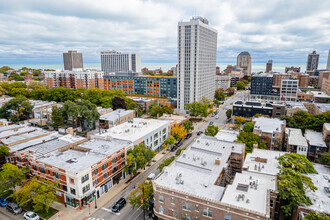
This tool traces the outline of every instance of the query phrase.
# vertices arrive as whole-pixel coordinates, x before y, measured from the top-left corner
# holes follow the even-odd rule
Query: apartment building
[[[237,57],[237,67],[238,67],[244,71],[245,75],[251,75],[251,56],[248,51],[244,51],[240,53]]]
[[[73,71],[71,70],[78,69],[83,69],[83,57],[82,53],[77,53],[79,52],[72,50],[67,51],[69,52],[63,53],[64,70]]]
[[[229,73],[230,78],[230,82],[232,87],[235,87],[237,82],[240,81],[242,81],[244,76],[244,72],[243,72],[240,70],[234,70],[236,71],[231,71],[230,75]]]
[[[297,99],[298,86],[299,82],[296,78],[283,78],[282,80],[280,93],[281,99],[281,100],[286,101],[296,101]]]
[[[231,78],[230,76],[222,75],[216,75],[215,84],[215,88],[217,89],[221,89],[225,90],[230,87],[231,83]]]
[[[236,101],[233,105],[233,115],[235,116],[252,117],[256,114],[268,115],[271,117],[280,117],[281,115],[285,115],[285,111],[286,109],[284,104],[273,103],[267,102],[249,101],[243,102],[245,101]]]
[[[137,72],[141,72],[141,58],[140,54],[130,53],[122,53],[118,51],[113,50],[110,50],[106,51],[102,51],[100,52],[101,58],[101,70],[107,75],[111,73],[120,72],[126,72],[130,71]]]
[[[170,136],[171,127],[171,121],[167,120],[145,119],[139,118],[135,118],[131,120],[117,126],[110,128],[106,130],[94,131],[90,133],[90,139],[99,138],[115,138],[117,139],[131,141],[133,145],[137,145],[143,142],[147,146],[158,152],[162,150],[161,146],[166,139]]]
[[[104,129],[108,129],[110,128],[126,122],[133,119],[135,116],[135,110],[129,110],[121,109],[117,109],[117,110],[101,115],[99,119],[99,124],[100,128]]]
[[[44,75],[45,77],[44,81],[45,85],[49,88],[59,87],[70,88],[87,88],[85,89],[93,88],[97,88],[104,89],[104,85],[103,72],[91,71],[69,71],[64,70],[60,71],[44,71]]]
[[[318,162],[320,157],[322,153],[327,152],[327,148],[328,149],[326,144],[324,141],[322,133],[310,130],[306,130],[304,135],[307,141],[308,145],[308,149],[307,158],[311,161],[313,161]]]
[[[104,75],[104,88],[108,90],[115,89],[123,90],[126,94],[131,95],[133,94],[146,95],[161,97],[166,97],[177,98],[177,77],[157,76],[131,76],[109,75]]]
[[[268,60],[268,62],[266,64],[266,73],[273,71],[272,70],[272,60]]]
[[[282,147],[282,139],[283,141],[286,125],[286,121],[275,118],[257,117],[259,118],[253,118],[252,121],[254,125],[254,128],[253,133],[259,136],[261,140],[265,141],[267,144],[267,149],[281,149]]]
[[[192,102],[199,101],[204,97],[211,99],[214,99],[215,89],[216,67],[217,36],[217,31],[211,27],[210,27],[207,19],[200,17],[193,17],[190,21],[184,22],[183,21],[178,23],[178,82],[177,92],[178,100],[177,108],[178,113],[186,113],[185,105]]]
[[[308,146],[306,139],[303,135],[301,129],[290,128],[286,128],[285,131],[284,148],[287,152],[301,154],[306,156],[307,158]]]
[[[319,58],[319,54],[316,53],[316,51],[314,51],[310,54],[308,54],[307,60],[306,71],[313,71],[318,69]]]

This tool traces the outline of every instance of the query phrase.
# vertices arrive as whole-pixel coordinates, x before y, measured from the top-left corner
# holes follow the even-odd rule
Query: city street
[[[143,220],[143,210],[136,208],[132,210],[127,199],[130,193],[133,189],[133,186],[140,182],[147,176],[151,173],[158,175],[159,173],[158,166],[162,159],[152,166],[145,172],[137,177],[131,182],[127,188],[113,198],[105,205],[88,218],[87,220],[129,220]],[[239,100],[247,100],[248,95],[248,91],[239,91],[233,96],[228,98],[218,109],[218,119],[210,116],[205,119],[205,122],[194,123],[195,130],[192,134],[192,137],[184,141],[180,148],[184,148],[192,144],[197,137],[197,131],[205,131],[210,121],[214,121],[214,125],[221,127],[222,129],[225,128],[226,120],[227,120],[226,113],[227,109],[232,108],[232,103],[233,103]],[[127,203],[125,207],[121,209],[119,213],[112,213],[111,209],[114,204],[122,197],[126,199]],[[174,152],[169,152],[163,159],[167,158],[174,155]]]

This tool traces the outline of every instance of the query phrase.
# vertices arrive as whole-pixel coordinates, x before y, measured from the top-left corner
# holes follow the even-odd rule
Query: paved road
[[[109,202],[87,219],[88,220],[143,220],[143,211],[137,208],[132,210],[130,205],[128,204],[118,213],[111,213],[111,207],[122,197],[126,198],[130,195],[128,194],[133,190],[133,186],[140,182],[147,176],[151,173],[159,174],[158,166],[160,162],[164,159],[174,155],[174,153],[170,152],[161,160],[152,166],[145,172],[137,177],[131,182],[127,188],[113,198]],[[192,144],[197,137],[197,131],[204,131],[207,127],[210,121],[213,121],[215,125],[224,128],[227,119],[225,111],[229,108],[231,108],[232,104],[238,100],[242,100],[246,99],[248,95],[244,90],[245,94],[241,91],[234,96],[227,99],[224,104],[220,106],[218,110],[218,114],[219,118],[215,120],[215,117],[209,117],[205,119],[205,122],[195,123],[195,132],[193,132],[192,137],[184,141],[180,148],[185,148]]]
[[[0,207],[0,220],[19,220],[23,219],[23,213],[19,214],[20,215],[15,215],[7,211],[5,207]]]

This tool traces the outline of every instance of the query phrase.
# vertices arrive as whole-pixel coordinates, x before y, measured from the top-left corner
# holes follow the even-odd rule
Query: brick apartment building
[[[104,85],[103,72],[89,71],[69,71],[64,70],[60,71],[44,71],[44,76],[45,76],[44,80],[45,84],[48,88],[60,87],[69,88],[84,88],[88,89],[91,88],[95,88],[104,89]]]

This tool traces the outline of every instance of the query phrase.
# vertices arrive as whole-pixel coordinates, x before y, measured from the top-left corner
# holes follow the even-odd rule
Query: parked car
[[[29,211],[27,212],[23,215],[24,219],[29,220],[39,220],[40,218],[35,212]]]
[[[181,146],[183,144],[183,140],[180,140],[176,146],[177,148]]]
[[[147,178],[149,180],[153,180],[154,179],[156,175],[154,173],[150,173]]]
[[[112,212],[115,212],[116,213],[120,211],[126,204],[126,200],[124,198],[120,198],[112,208]]]
[[[189,133],[189,135],[188,133],[185,139],[188,139],[193,135]]]
[[[220,116],[216,115],[215,119],[219,119],[219,117]]]
[[[203,132],[202,131],[198,131],[197,134],[198,136],[202,134]]]
[[[213,122],[211,121],[210,120],[209,125],[213,125]]]
[[[22,213],[22,208],[18,206],[18,204],[11,202],[12,203],[8,203],[6,206],[6,209],[10,212],[14,213],[15,215],[18,214]]]
[[[8,200],[4,199],[6,198],[0,197],[0,206],[3,207],[4,207],[8,204]]]

